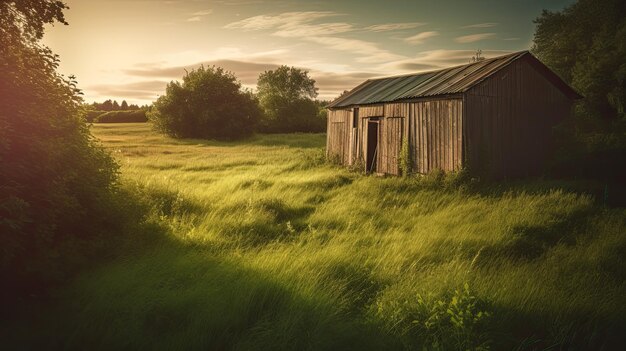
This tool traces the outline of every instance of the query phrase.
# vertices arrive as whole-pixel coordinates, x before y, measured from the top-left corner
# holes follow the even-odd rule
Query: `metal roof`
[[[330,103],[328,107],[331,108],[378,103],[389,102],[405,99],[462,93],[512,62],[522,57],[527,56],[538,63],[539,67],[551,82],[556,85],[572,98],[581,98],[578,94],[531,54],[527,50],[459,66],[439,70],[407,75],[367,80],[349,92]]]

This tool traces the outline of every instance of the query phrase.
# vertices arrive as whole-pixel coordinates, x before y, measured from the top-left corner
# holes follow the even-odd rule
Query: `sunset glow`
[[[372,2],[350,1],[261,1],[247,0],[225,1],[186,0],[174,1],[144,0],[70,0],[66,16],[70,26],[57,25],[49,29],[44,40],[61,58],[61,73],[75,75],[87,101],[113,99],[142,104],[149,103],[162,93],[167,82],[181,78],[185,70],[202,64],[220,66],[235,73],[245,87],[254,88],[259,73],[283,64],[306,68],[317,82],[321,99],[330,99],[368,78],[435,69],[467,62],[477,48],[488,58],[506,53],[530,48],[534,28],[532,21],[544,8],[558,10],[572,2],[567,0],[549,1],[413,1],[384,1]]]

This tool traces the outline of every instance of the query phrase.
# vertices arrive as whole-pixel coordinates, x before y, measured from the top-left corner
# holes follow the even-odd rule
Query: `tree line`
[[[121,104],[114,100],[108,99],[101,103],[95,102],[87,106],[90,110],[107,111],[105,112],[112,111],[118,111],[135,110],[144,109],[148,108],[148,105],[140,106],[136,104],[127,104],[126,100],[122,100]]]

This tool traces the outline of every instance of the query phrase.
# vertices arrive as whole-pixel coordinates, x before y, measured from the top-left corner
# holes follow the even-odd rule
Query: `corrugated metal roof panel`
[[[462,93],[485,79],[510,63],[524,56],[528,55],[538,62],[528,51],[522,51],[465,65],[434,71],[385,78],[371,79],[358,86],[348,93],[332,102],[329,106],[330,108],[347,106],[389,102],[405,99]],[[575,98],[580,96],[562,81],[559,87],[570,90],[569,94]],[[550,75],[556,76],[551,70]]]

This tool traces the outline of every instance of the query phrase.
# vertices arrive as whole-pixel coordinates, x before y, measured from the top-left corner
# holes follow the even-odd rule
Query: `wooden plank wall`
[[[462,123],[463,101],[459,97],[449,99],[431,100],[360,107],[357,128],[352,128],[352,110],[335,110],[329,111],[327,142],[327,155],[337,155],[342,164],[349,165],[359,160],[364,163],[367,146],[367,122],[372,117],[380,118],[376,172],[396,175],[400,174],[400,156],[403,138],[408,138],[410,155],[414,172],[425,174],[435,170],[456,171],[463,166],[463,127]]]
[[[459,98],[410,102],[409,143],[414,172],[426,174],[435,170],[452,171],[458,171],[463,165],[463,101]]]
[[[328,157],[336,157],[341,164],[348,164],[351,156],[350,145],[351,135],[353,135],[352,126],[352,111],[347,109],[343,110],[329,110],[327,126],[327,147],[326,152]]]
[[[396,175],[400,175],[400,156],[401,148],[404,132],[405,117],[385,117],[379,126],[379,148],[377,156],[377,172],[382,173]]]
[[[552,150],[552,127],[570,113],[572,101],[529,64],[524,58],[512,63],[466,93],[465,97],[466,115],[466,135],[467,163],[475,171],[497,178],[526,176],[540,173]]]

